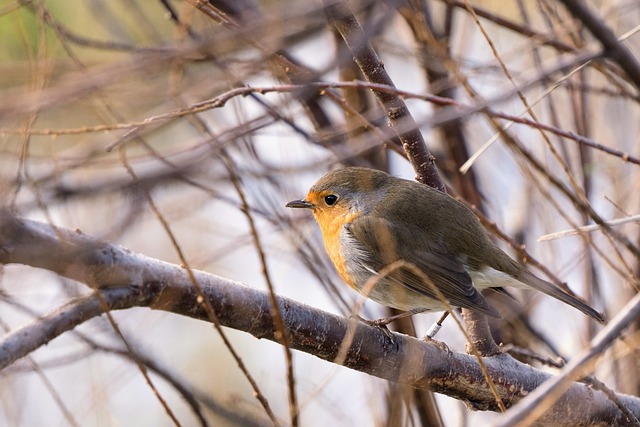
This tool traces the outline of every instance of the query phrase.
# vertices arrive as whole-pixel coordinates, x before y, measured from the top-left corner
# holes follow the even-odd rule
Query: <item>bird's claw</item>
[[[389,330],[387,326],[389,323],[388,318],[384,318],[375,320],[369,320],[363,318],[357,314],[352,314],[349,318],[354,318],[363,323],[373,327],[381,331],[384,336],[390,341],[392,345],[398,349],[399,345],[397,340],[394,334]]]
[[[421,339],[425,342],[433,344],[441,350],[447,353],[447,354],[451,354],[452,352],[451,350],[444,342],[440,341],[434,339],[428,335],[426,335]]]

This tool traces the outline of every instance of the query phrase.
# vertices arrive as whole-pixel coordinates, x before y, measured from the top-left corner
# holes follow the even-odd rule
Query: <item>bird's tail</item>
[[[521,271],[517,279],[522,282],[533,288],[559,300],[577,309],[601,323],[605,323],[605,319],[603,315],[591,307],[581,300],[565,292],[555,285],[542,279],[527,271]]]

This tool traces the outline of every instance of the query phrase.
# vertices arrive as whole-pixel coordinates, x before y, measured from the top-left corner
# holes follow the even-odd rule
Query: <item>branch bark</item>
[[[78,232],[54,227],[42,223],[17,218],[6,211],[0,211],[0,264],[17,263],[45,269],[90,285],[101,293],[110,310],[143,307],[170,312],[207,321],[208,317],[185,269],[179,266],[156,260],[98,240]],[[278,297],[277,302],[283,315],[284,326],[289,332],[293,348],[365,373],[421,389],[429,389],[464,401],[476,410],[496,410],[496,403],[474,356],[444,351],[432,344],[395,333],[396,344],[391,344],[379,330],[358,322],[330,314],[283,297]],[[212,306],[222,325],[247,332],[257,337],[276,341],[268,293],[251,288],[230,280],[200,271],[194,271],[205,298]],[[74,327],[104,312],[95,292],[74,300],[23,327],[8,334],[0,340],[0,370]],[[571,425],[604,422],[621,426],[628,423],[617,407],[602,393],[580,383],[573,383],[563,395],[556,400],[539,421],[561,425]],[[505,405],[512,406],[552,376],[515,360],[506,354],[483,359]],[[620,400],[638,417],[640,413],[640,398],[619,394]]]

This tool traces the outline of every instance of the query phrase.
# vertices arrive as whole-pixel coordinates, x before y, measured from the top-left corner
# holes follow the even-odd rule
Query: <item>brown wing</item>
[[[499,313],[487,303],[478,290],[473,287],[471,278],[467,273],[462,262],[433,243],[429,249],[410,250],[416,246],[416,240],[412,233],[420,230],[410,230],[406,227],[395,228],[387,221],[383,219],[372,219],[368,217],[360,217],[348,224],[347,229],[352,235],[366,250],[370,257],[367,261],[370,267],[377,271],[394,262],[400,260],[404,261],[409,265],[396,270],[389,276],[400,284],[416,292],[437,300],[436,295],[428,281],[432,283],[452,306],[461,307],[478,311],[496,317],[500,317]],[[415,273],[416,268],[420,273]]]

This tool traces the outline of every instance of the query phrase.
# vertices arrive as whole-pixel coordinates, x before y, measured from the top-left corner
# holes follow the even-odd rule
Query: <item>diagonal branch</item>
[[[540,415],[540,407],[544,408],[552,403],[574,379],[583,377],[593,364],[596,359],[617,339],[625,328],[640,317],[640,293],[636,295],[621,311],[620,314],[605,327],[592,341],[591,346],[577,355],[561,370],[561,374],[551,379],[537,389],[526,398],[522,405],[509,412],[500,423],[500,427],[507,427],[512,425],[527,426],[533,424]],[[632,420],[628,420],[628,424],[639,425],[637,414],[630,414],[636,418]]]
[[[429,151],[423,138],[418,125],[408,109],[403,99],[396,93],[372,90],[387,116],[389,125],[398,132],[398,137],[401,142],[408,159],[416,172],[416,180],[442,191],[446,189],[435,164],[435,158]],[[366,34],[351,11],[346,2],[339,0],[324,0],[329,18],[344,40],[367,81],[392,87],[396,87],[385,69],[383,63],[370,43]]]
[[[582,22],[602,45],[603,49],[603,54],[617,63],[623,70],[639,91],[640,89],[640,64],[629,49],[621,42],[617,38],[612,30],[604,23],[603,19],[592,12],[584,1],[580,0],[560,0],[572,15]]]

